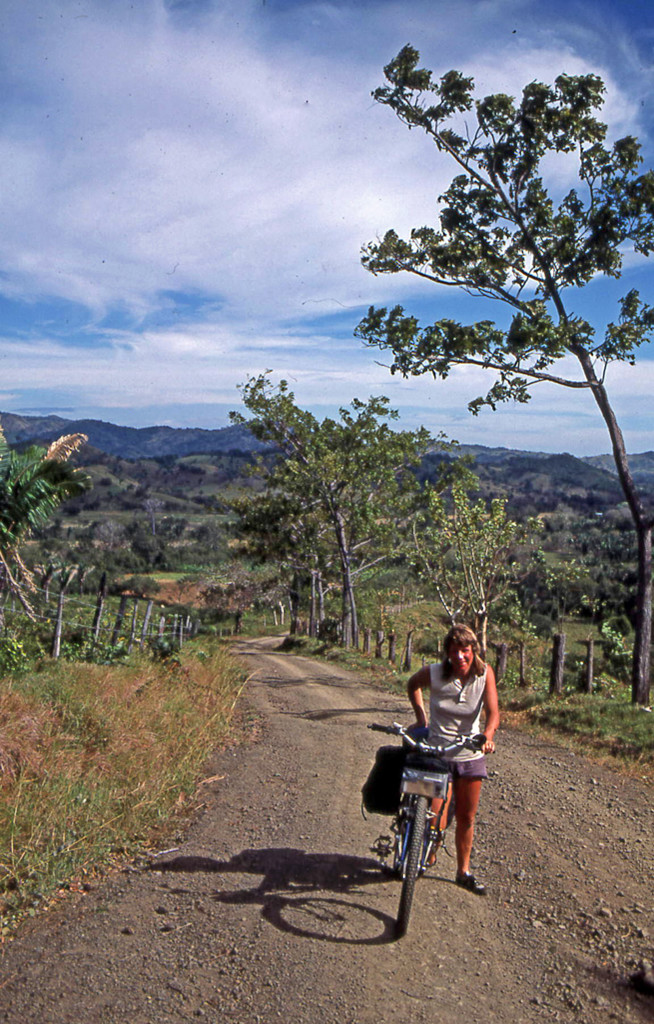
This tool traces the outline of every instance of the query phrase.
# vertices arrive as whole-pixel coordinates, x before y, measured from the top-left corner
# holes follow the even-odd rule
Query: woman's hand
[[[494,753],[496,748],[495,745],[494,740],[490,739],[486,739],[481,751],[485,754],[490,754]]]

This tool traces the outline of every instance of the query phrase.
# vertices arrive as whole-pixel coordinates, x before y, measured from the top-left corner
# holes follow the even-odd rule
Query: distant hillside
[[[241,425],[212,430],[161,426],[141,428],[123,427],[97,420],[70,420],[54,415],[39,417],[0,413],[0,423],[10,444],[46,443],[64,433],[84,432],[90,440],[76,460],[88,469],[96,482],[95,491],[79,501],[79,506],[125,507],[128,497],[137,503],[147,493],[174,498],[175,503],[207,503],[218,488],[251,484],[249,456],[266,448]],[[474,470],[480,481],[479,492],[483,497],[506,496],[513,514],[537,514],[565,509],[580,513],[609,510],[624,501],[611,455],[577,458],[567,453],[551,454],[514,449],[463,444],[456,447],[456,454],[474,456]],[[654,498],[654,451],[630,457],[634,476],[646,494]],[[440,462],[448,457],[437,451],[426,456],[418,474],[422,480],[434,479]]]
[[[654,491],[654,450],[629,456],[630,466],[635,482]],[[605,470],[613,475],[617,475],[615,464],[611,455],[602,455],[583,458],[583,461],[589,464]]]
[[[107,454],[129,459],[151,458],[209,453],[248,452],[261,450],[264,446],[253,437],[245,427],[233,426],[212,430],[196,428],[175,428],[164,426],[140,428],[124,427],[98,420],[87,419],[69,420],[56,416],[32,417],[0,412],[0,424],[10,445],[31,442],[49,442],[62,434],[83,433],[88,436],[90,445]]]
[[[479,479],[479,493],[486,498],[500,496],[507,498],[509,507],[513,513],[534,514],[566,509],[581,513],[604,511],[622,503],[624,499],[617,477],[604,468],[590,464],[567,453],[557,454],[538,453],[507,449],[461,445],[456,448],[457,455],[474,455],[474,463],[472,468]],[[419,476],[422,480],[434,478],[444,457],[441,453],[433,453],[424,458]]]

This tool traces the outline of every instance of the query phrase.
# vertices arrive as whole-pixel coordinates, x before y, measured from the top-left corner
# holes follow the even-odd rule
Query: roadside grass
[[[578,751],[609,762],[622,771],[649,780],[654,780],[654,713],[631,703],[630,686],[603,675],[599,678],[594,692],[590,694],[580,692],[570,687],[560,695],[550,694],[547,687],[520,688],[513,686],[500,687],[500,701],[505,722],[573,748]]]
[[[604,674],[597,678],[594,693],[587,694],[570,687],[560,696],[550,694],[545,671],[534,672],[534,680],[531,686],[520,687],[510,679],[501,683],[498,689],[504,724],[546,736],[550,740],[575,749],[592,757],[607,761],[620,770],[654,782],[654,714],[632,704],[629,686]],[[409,673],[401,671],[384,659],[377,659],[359,651],[303,637],[289,638],[284,641],[284,648],[294,653],[326,659],[360,675],[368,682],[380,684],[396,693],[404,693]],[[411,715],[408,700],[406,714]],[[420,666],[417,658],[413,670]]]
[[[19,673],[0,681],[0,924],[5,937],[20,919],[48,903],[63,889],[77,885],[115,861],[134,854],[154,839],[174,814],[188,809],[207,757],[226,737],[245,674],[223,645],[210,641],[186,645],[177,657],[159,662],[139,653],[123,665],[111,666],[46,661],[39,670]]]

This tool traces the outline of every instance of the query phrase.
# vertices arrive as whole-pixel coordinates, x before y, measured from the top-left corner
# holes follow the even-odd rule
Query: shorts
[[[453,778],[484,779],[488,778],[486,759],[484,755],[480,757],[465,761],[449,761]]]

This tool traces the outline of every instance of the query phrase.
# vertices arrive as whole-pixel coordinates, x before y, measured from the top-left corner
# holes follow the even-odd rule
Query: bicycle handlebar
[[[394,723],[390,726],[372,723],[367,726],[370,730],[401,736],[408,744],[424,753],[442,756],[465,748],[477,751],[481,750],[486,742],[486,735],[481,733],[468,737],[461,736],[453,743],[443,746],[434,746],[422,740],[417,740],[408,732],[408,728],[398,723]]]

